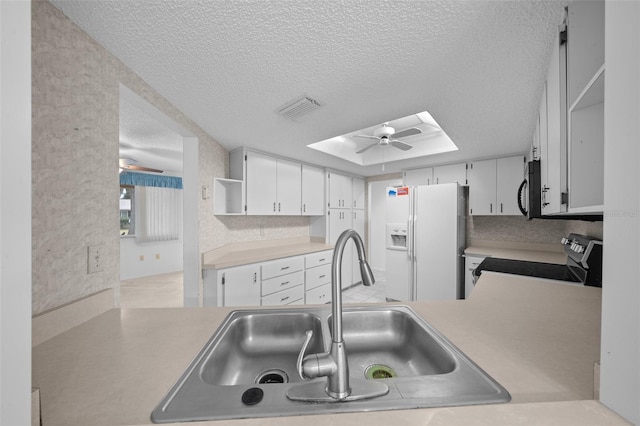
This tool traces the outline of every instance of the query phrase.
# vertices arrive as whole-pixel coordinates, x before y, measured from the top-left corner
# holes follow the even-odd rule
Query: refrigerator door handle
[[[409,196],[409,212],[407,224],[407,256],[411,261],[413,257],[413,222],[414,218],[413,213],[413,192],[411,192]]]

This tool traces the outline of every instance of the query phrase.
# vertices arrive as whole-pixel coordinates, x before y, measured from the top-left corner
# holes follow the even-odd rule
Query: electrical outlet
[[[159,254],[155,254],[155,259],[158,260],[160,259],[160,254],[158,253]]]
[[[140,261],[144,261],[144,255],[140,255],[139,258]]]
[[[94,246],[89,246],[87,252],[88,274],[99,272],[103,270],[102,261],[102,257],[103,245],[96,245]]]

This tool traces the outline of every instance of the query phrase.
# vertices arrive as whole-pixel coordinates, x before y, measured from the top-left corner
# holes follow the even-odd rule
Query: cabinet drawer
[[[274,293],[264,297],[262,297],[262,306],[275,305],[285,305],[295,303],[302,303],[304,296],[304,286],[298,284],[298,286]]]
[[[289,257],[285,258],[262,263],[262,280],[287,274],[298,271],[302,271],[304,268],[304,258],[300,255],[295,257]]]
[[[262,281],[262,296],[265,296],[275,292],[287,289],[296,286],[304,284],[304,271],[299,271],[294,273],[272,278]]]
[[[309,254],[305,256],[305,268],[311,268],[322,265],[327,264],[331,264],[333,255],[333,250],[328,250],[326,251],[318,252]]]
[[[326,284],[321,286],[320,286],[306,292],[305,298],[306,296],[305,304],[323,304],[331,302],[331,284]]]
[[[331,282],[331,264],[327,264],[312,268],[305,271],[306,276],[305,282],[306,290],[309,290],[324,284],[327,284]]]

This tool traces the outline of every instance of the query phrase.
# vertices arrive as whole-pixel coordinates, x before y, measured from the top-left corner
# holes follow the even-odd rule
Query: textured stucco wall
[[[228,152],[218,143],[147,84],[46,1],[34,0],[32,4],[32,77],[33,129],[32,156],[33,306],[33,314],[37,314],[102,290],[119,287],[119,209],[118,204],[119,84],[123,84],[198,138],[199,146],[199,184],[212,186],[213,177],[228,177]],[[304,236],[309,236],[309,219],[302,217],[215,217],[211,200],[199,200],[200,253],[233,242]],[[87,246],[101,244],[103,271],[87,275]]]

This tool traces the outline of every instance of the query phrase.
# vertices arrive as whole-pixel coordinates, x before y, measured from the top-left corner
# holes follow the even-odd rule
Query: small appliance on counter
[[[475,282],[483,271],[497,272],[555,280],[566,283],[587,286],[602,287],[602,258],[603,246],[601,240],[583,235],[571,233],[568,237],[564,237],[561,241],[564,251],[567,255],[567,261],[566,265],[487,257],[476,268],[473,273]]]

